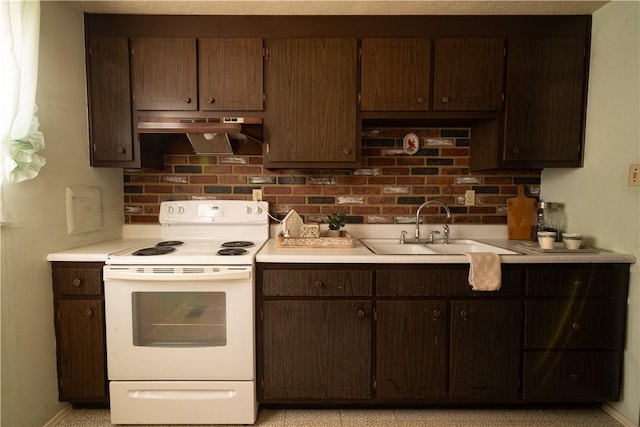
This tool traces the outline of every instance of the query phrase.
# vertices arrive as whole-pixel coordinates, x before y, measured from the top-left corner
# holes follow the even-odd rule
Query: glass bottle
[[[556,241],[561,241],[562,233],[565,228],[565,218],[564,207],[561,203],[539,201],[537,205],[536,217],[532,233],[532,240],[537,240],[537,231],[552,231],[557,233],[556,237]]]

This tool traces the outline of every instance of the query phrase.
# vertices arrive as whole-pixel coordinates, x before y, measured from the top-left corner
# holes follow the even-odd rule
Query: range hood
[[[193,118],[152,116],[154,117],[138,117],[137,132],[141,134],[186,134],[196,154],[233,154],[231,140],[238,141],[252,141],[262,143],[262,119],[254,117],[197,117]]]

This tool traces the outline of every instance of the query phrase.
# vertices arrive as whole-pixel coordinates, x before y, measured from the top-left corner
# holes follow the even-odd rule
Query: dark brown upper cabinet
[[[430,39],[422,38],[409,39],[403,38],[363,38],[361,44],[361,97],[360,110],[365,111],[429,111],[430,81],[431,45]]]
[[[163,153],[182,149],[181,145],[146,135],[139,141],[135,129],[137,117],[175,114],[180,117],[201,117],[205,115],[242,115],[241,111],[255,111],[263,120],[263,165],[269,168],[359,168],[361,126],[400,125],[414,127],[458,125],[471,128],[469,166],[471,171],[582,166],[583,157],[591,16],[268,16],[145,16],[85,14],[92,165],[120,167],[161,167]],[[90,46],[95,38],[114,41],[112,46]]]
[[[91,146],[90,154],[92,166],[111,166],[126,165],[134,167],[138,156],[137,149],[134,145],[132,126],[130,78],[129,47],[128,39],[124,37],[93,37],[88,40],[88,84],[89,110],[90,118],[89,127]]]
[[[507,38],[505,116],[498,120],[475,123],[472,128],[473,139],[470,148],[470,170],[478,170],[519,168],[582,167],[584,136],[587,77],[587,58],[588,44],[584,37],[553,38]]]
[[[506,89],[505,140],[502,160],[515,166],[540,166],[581,167],[584,128],[586,81],[586,42],[584,38],[515,38],[508,40]]]
[[[433,111],[481,111],[502,110],[503,99],[505,44],[504,39],[439,39],[435,40]]]
[[[225,38],[205,38],[198,40],[199,82],[199,91],[200,109],[208,111],[257,110],[263,110],[263,44],[262,39],[254,38],[243,38],[239,39]]]
[[[264,147],[264,166],[269,167],[306,167],[311,168],[356,166],[359,159],[359,127],[357,121],[357,41],[352,38],[284,38],[267,40],[268,56],[265,67],[266,91],[266,108],[265,132],[267,143]]]
[[[132,51],[134,91],[134,106],[138,110],[194,111],[198,109],[197,98],[196,38],[165,38],[147,37],[149,38],[134,38]]]

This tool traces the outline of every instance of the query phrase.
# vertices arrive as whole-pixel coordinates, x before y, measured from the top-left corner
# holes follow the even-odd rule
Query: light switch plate
[[[69,234],[78,234],[101,230],[102,228],[102,207],[101,188],[96,186],[71,186],[66,188],[66,203],[67,229]]]
[[[630,166],[629,164],[628,182],[628,186],[640,186],[640,164],[631,164]]]

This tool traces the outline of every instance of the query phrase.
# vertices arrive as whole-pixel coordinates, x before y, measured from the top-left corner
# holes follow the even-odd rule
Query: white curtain
[[[19,182],[36,177],[46,161],[38,152],[44,148],[44,136],[39,130],[35,101],[37,81],[40,16],[40,4],[38,0],[0,0],[0,144],[2,160],[0,166],[2,174],[0,176],[13,182]]]

